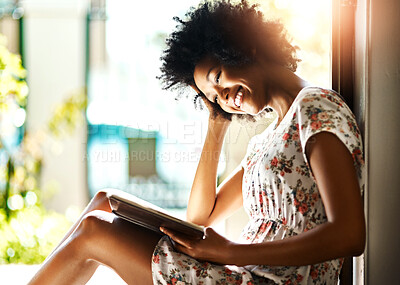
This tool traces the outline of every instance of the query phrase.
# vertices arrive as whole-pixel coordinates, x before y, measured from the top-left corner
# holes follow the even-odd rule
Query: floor
[[[1,284],[20,285],[26,285],[28,282],[38,269],[40,265],[2,265],[0,268]],[[115,272],[108,268],[103,266],[100,266],[89,282],[86,284],[91,285],[100,285],[104,284],[123,285],[127,285]]]

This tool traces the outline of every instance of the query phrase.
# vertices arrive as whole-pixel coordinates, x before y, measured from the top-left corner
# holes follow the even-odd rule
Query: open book
[[[198,237],[202,238],[204,233],[203,227],[197,225],[177,218],[170,215],[164,210],[148,202],[127,193],[119,191],[118,193],[113,193],[108,196],[113,213],[129,221],[154,231],[161,234],[163,233],[159,229],[161,226],[189,236]]]

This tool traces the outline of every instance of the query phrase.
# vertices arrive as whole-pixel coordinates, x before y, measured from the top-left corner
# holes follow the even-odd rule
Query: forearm
[[[313,229],[295,236],[281,240],[274,241],[255,244],[233,244],[230,250],[230,259],[229,264],[234,264],[240,266],[255,264],[261,264],[273,266],[297,266],[313,264],[346,256],[360,255],[364,249],[364,241],[362,237],[365,230],[361,223],[358,225],[340,225],[328,222],[318,226]]]
[[[223,143],[224,137],[229,126],[229,122],[221,122],[210,120],[208,126],[207,134],[193,183],[188,204],[187,215],[188,220],[197,224],[205,224],[212,212],[214,207],[216,197],[217,177],[217,171],[219,159]]]

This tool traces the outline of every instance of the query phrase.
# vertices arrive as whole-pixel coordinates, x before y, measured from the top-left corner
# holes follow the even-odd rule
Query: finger
[[[209,227],[206,227],[208,228],[205,228],[204,232],[204,236],[207,237],[212,236],[217,234],[213,228]]]
[[[177,251],[185,254],[191,256],[191,250],[187,248],[186,247],[181,245],[178,243],[174,243],[174,245],[173,245],[175,250]]]
[[[199,260],[202,260],[200,256],[198,256],[198,250],[196,248],[190,249],[177,243],[174,243],[174,248],[175,250],[184,254],[192,257]]]
[[[204,239],[216,239],[216,238],[218,239],[223,238],[221,235],[216,232],[213,228],[209,227],[208,227],[204,229]]]
[[[189,249],[183,246],[176,242],[171,238],[169,238],[170,241],[174,249],[175,250],[179,252],[181,252],[185,254],[189,255]]]
[[[186,236],[171,230],[166,228],[160,227],[160,231],[161,231],[167,235],[171,238],[176,242],[187,248],[191,249],[193,246],[193,238]]]

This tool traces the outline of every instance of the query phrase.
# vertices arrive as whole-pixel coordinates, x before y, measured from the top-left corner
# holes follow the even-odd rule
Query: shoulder
[[[320,132],[325,131],[331,132],[342,138],[345,144],[361,145],[361,135],[357,125],[355,116],[339,94],[329,89],[317,88],[313,87],[304,89],[300,92],[296,107],[296,114],[293,118],[299,126],[300,136],[304,147],[307,140],[313,135]]]
[[[363,162],[362,138],[354,115],[341,96],[334,91],[327,89],[313,87],[304,89],[299,93],[296,104],[296,112],[293,118],[298,125],[300,142],[304,151],[306,144],[311,137],[322,132],[329,132],[337,136],[349,150],[359,170],[362,168]]]
[[[356,124],[356,119],[353,113],[346,103],[342,96],[333,90],[316,87],[307,87],[302,89],[296,98],[295,106],[295,111],[300,124],[304,124],[308,122],[321,121],[321,123],[338,123],[338,121],[345,121],[353,123],[351,124]]]
[[[348,108],[346,103],[344,99],[340,94],[333,90],[319,87],[304,87],[299,93],[296,98],[296,102],[298,106],[309,105],[327,105],[331,107],[342,108]]]

